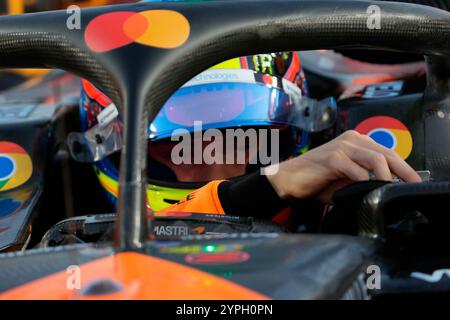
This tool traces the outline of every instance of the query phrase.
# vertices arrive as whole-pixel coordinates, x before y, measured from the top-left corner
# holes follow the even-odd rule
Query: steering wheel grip
[[[359,235],[375,238],[382,237],[386,237],[386,232],[389,225],[399,221],[409,213],[414,212],[419,212],[425,216],[431,223],[445,225],[449,222],[450,216],[441,209],[447,207],[450,197],[450,181],[442,182],[406,183],[390,183],[374,190],[365,196],[362,201],[358,215],[358,231]]]
[[[445,214],[442,209],[449,205],[450,194],[450,181],[438,182],[410,183],[393,183],[386,181],[371,180],[371,181],[358,182],[351,184],[336,192],[333,197],[334,206],[322,219],[320,231],[327,233],[342,233],[362,236],[372,238],[387,238],[387,231],[389,226],[400,221],[410,213],[419,212],[426,217],[427,221],[435,226],[447,226],[450,221],[450,215]]]
[[[320,224],[320,232],[327,233],[338,234],[345,233],[343,234],[357,235],[359,231],[358,222],[358,212],[360,211],[361,205],[366,195],[375,190],[384,186],[390,182],[385,181],[371,180],[369,181],[355,182],[335,192],[333,196],[333,205],[329,211],[324,215]]]

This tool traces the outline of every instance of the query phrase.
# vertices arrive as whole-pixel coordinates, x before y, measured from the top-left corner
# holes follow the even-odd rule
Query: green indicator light
[[[216,250],[216,246],[212,245],[208,245],[204,247],[205,251],[208,252],[214,252]]]

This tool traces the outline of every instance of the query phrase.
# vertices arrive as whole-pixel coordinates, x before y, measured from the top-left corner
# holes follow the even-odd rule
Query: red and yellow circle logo
[[[32,174],[32,162],[30,157],[24,149],[18,145],[10,142],[0,142],[0,191],[6,191],[17,187],[28,181]]]
[[[355,129],[359,133],[368,135],[375,141],[387,148],[395,150],[400,156],[404,160],[408,158],[412,150],[413,144],[413,140],[411,134],[406,126],[398,120],[394,118],[386,116],[374,116],[376,117],[371,117],[361,122]]]
[[[85,40],[87,45],[92,51],[99,52],[106,52],[126,46],[135,42],[144,45],[167,49],[179,47],[187,41],[190,31],[190,25],[187,19],[181,14],[175,11],[169,10],[147,10],[149,11],[138,12],[122,11],[109,13],[101,15],[93,19],[88,25],[85,32]]]

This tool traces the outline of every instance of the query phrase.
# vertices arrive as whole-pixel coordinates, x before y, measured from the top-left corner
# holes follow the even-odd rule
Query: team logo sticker
[[[108,13],[98,16],[89,23],[85,31],[85,40],[88,47],[95,52],[108,52],[129,45],[133,43],[160,48],[169,49],[179,47],[187,41],[190,33],[190,25],[187,19],[181,14],[175,11],[169,10],[149,10],[140,12],[123,11]]]
[[[8,198],[4,199],[0,199],[0,219],[4,218],[13,214],[17,212],[17,210],[21,207],[22,203],[12,198]]]
[[[7,193],[0,193],[0,220],[5,219],[3,218],[8,218],[20,212],[23,207],[23,205],[30,197],[33,189],[29,186],[27,187],[18,189],[18,190]]]
[[[30,157],[24,149],[18,145],[10,142],[0,142],[0,191],[4,191],[12,189],[24,184],[28,181],[32,174],[32,162]]]
[[[357,131],[362,134],[365,134],[372,138],[373,140],[387,148],[395,150],[400,156],[404,160],[408,158],[412,150],[413,144],[413,140],[410,132],[406,126],[401,122],[394,118],[386,116],[374,116],[376,117],[371,117],[361,122],[355,129]]]

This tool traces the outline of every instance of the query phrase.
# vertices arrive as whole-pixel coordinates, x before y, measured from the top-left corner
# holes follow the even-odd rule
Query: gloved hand
[[[281,199],[296,199],[315,198],[325,203],[330,203],[334,192],[353,182],[370,180],[372,172],[376,180],[391,181],[394,174],[405,182],[421,182],[421,178],[396,152],[377,143],[366,135],[350,130],[331,141],[300,156],[278,164],[279,168],[267,167],[265,171],[267,178]]]

